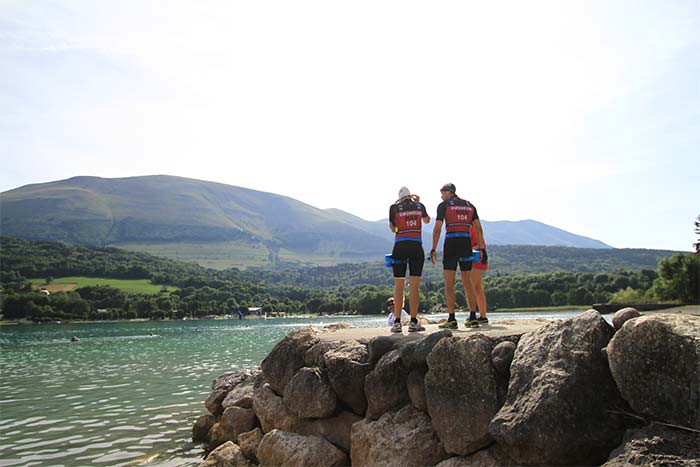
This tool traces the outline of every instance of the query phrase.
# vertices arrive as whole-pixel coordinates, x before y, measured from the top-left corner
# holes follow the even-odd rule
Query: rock
[[[468,456],[454,457],[448,459],[436,465],[436,467],[510,467],[515,465],[505,452],[501,446],[497,444],[493,444],[488,448],[477,452]]]
[[[311,327],[307,327],[289,333],[286,337],[276,344],[275,346],[262,362],[261,366],[265,379],[275,393],[279,395],[282,395],[287,384],[300,368],[304,367],[304,358],[306,353],[311,347],[319,342],[317,335],[317,331]]]
[[[209,395],[205,401],[204,405],[211,414],[218,417],[223,411],[222,402],[226,397],[228,393],[226,389],[214,389]]]
[[[352,425],[351,463],[354,467],[383,465],[404,466],[425,466],[434,465],[448,457],[431,423],[430,417],[426,414],[417,410],[412,405],[408,405],[398,411],[386,413],[376,421],[365,419]]]
[[[260,442],[264,435],[260,428],[254,428],[256,429],[240,434],[238,437],[238,444],[244,456],[255,464],[259,464],[256,454],[256,452]]]
[[[612,320],[615,330],[619,330],[625,322],[631,319],[636,318],[641,316],[640,312],[634,308],[630,307],[626,307],[619,310],[615,313]]]
[[[381,358],[390,351],[398,347],[401,342],[399,339],[393,338],[393,336],[376,336],[369,341],[368,346],[368,361],[371,368],[374,368]]]
[[[318,466],[343,466],[348,465],[348,459],[345,453],[326,440],[317,436],[301,435],[277,430],[273,430],[262,438],[257,451],[257,456],[261,466],[276,466],[295,467]]]
[[[256,427],[257,423],[257,419],[254,411],[252,410],[234,406],[229,408],[224,411],[219,422],[214,424],[208,433],[209,447],[212,449],[228,441],[238,443],[238,434],[249,431]]]
[[[607,349],[609,363],[612,374],[623,397],[635,411],[658,420],[693,428],[700,429],[700,317],[671,314],[658,314],[641,317],[627,322],[615,335]]]
[[[700,466],[700,434],[674,429],[652,424],[642,428],[628,430],[625,435],[623,444],[612,452],[608,460],[602,467],[655,466],[681,466],[696,467]]]
[[[215,417],[211,415],[203,415],[198,417],[193,427],[193,434],[192,436],[193,442],[206,442],[208,439],[208,434],[213,425],[216,423]]]
[[[232,442],[228,441],[220,446],[209,454],[204,462],[200,464],[200,467],[254,467],[245,457],[238,446]]]
[[[321,340],[310,348],[306,353],[304,359],[304,366],[309,367],[317,367],[322,369],[326,369],[325,358],[325,354],[329,351],[339,347],[343,344],[338,341],[325,341]]]
[[[327,332],[334,332],[338,330],[349,329],[354,328],[354,326],[349,323],[343,322],[339,323],[335,323],[326,325],[322,327],[322,331]]]
[[[212,391],[205,402],[205,406],[210,413],[218,417],[223,412],[224,408],[223,403],[229,392],[241,383],[245,383],[258,374],[260,370],[241,370],[234,372],[228,372],[216,378],[212,384]]]
[[[427,362],[429,369],[425,377],[425,390],[428,412],[432,420],[433,427],[438,434],[447,452],[460,455],[470,454],[489,445],[492,440],[489,430],[489,423],[500,407],[499,402],[496,371],[491,362],[493,347],[492,341],[481,333],[467,338],[454,337],[442,339],[428,356]]]
[[[368,358],[367,347],[356,342],[349,342],[325,354],[327,371],[330,382],[339,400],[357,415],[363,416],[367,409],[367,402],[364,389],[365,378],[371,369],[367,362]]]
[[[621,418],[607,411],[623,404],[600,349],[606,346],[614,332],[597,311],[590,310],[572,318],[553,322],[522,336],[510,368],[511,375],[506,402],[491,422],[490,432],[499,444],[503,445],[511,458],[518,464],[553,465],[590,465],[604,462],[609,452],[619,444],[624,429]]]
[[[401,346],[401,359],[405,366],[411,370],[415,369],[419,369],[426,373],[428,369],[426,361],[428,356],[439,341],[444,338],[453,336],[451,330],[442,330],[428,335],[420,340]]]
[[[510,378],[510,368],[516,349],[516,345],[508,340],[495,346],[492,352],[492,362],[494,367],[500,374]]]
[[[304,367],[297,372],[287,385],[284,392],[284,403],[290,411],[299,417],[304,418],[325,418],[330,416],[334,413],[337,403],[336,395],[331,386],[327,376],[323,371],[317,368],[312,368]]]
[[[342,449],[346,452],[350,452],[351,434],[351,429],[353,424],[361,420],[361,417],[349,411],[344,411],[336,416],[330,418],[318,419],[307,419],[301,420],[300,425],[296,431],[301,434],[320,436]]]
[[[236,406],[244,408],[251,409],[253,401],[253,396],[255,388],[260,386],[263,382],[262,377],[262,372],[259,370],[253,370],[248,373],[229,389],[229,392],[221,404],[224,410],[230,407]]]
[[[294,432],[298,426],[300,420],[293,413],[289,411],[283,401],[282,397],[277,396],[272,390],[267,383],[255,391],[253,403],[255,413],[260,421],[262,432],[267,433],[275,429]]]
[[[427,405],[424,382],[425,378],[425,373],[420,370],[414,370],[407,376],[406,384],[409,397],[414,407],[423,412],[427,413]]]
[[[366,416],[371,418],[376,419],[388,411],[395,410],[405,405],[410,402],[406,382],[408,371],[401,362],[399,350],[392,350],[383,356],[379,361],[375,368],[365,377],[365,392],[368,404]]]

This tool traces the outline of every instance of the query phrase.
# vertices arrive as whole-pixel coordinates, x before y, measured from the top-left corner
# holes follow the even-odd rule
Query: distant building
[[[44,289],[40,289],[40,293],[41,293],[48,296],[49,294],[50,296],[50,292],[48,290]]]

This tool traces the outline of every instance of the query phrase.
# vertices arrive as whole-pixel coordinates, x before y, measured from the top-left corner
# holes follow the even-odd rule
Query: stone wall
[[[207,443],[210,453],[202,465],[221,466],[251,465],[320,466],[351,465],[441,466],[576,465],[700,465],[700,318],[681,315],[643,315],[627,310],[616,317],[614,329],[593,309],[571,319],[551,322],[530,333],[493,339],[477,332],[461,337],[444,330],[412,341],[383,335],[368,341],[329,342],[321,339],[312,327],[289,333],[262,362],[260,369],[225,374],[215,380],[205,405],[209,413],[198,418],[193,429],[194,441]]]

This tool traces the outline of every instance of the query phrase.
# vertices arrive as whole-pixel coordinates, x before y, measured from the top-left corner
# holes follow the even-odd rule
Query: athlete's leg
[[[421,279],[421,276],[409,276],[409,284],[410,314],[411,318],[416,318],[418,310],[419,304],[419,291]]]
[[[469,309],[470,312],[475,311],[475,307],[472,306],[476,304],[476,300],[470,301],[468,297],[476,297],[476,293],[471,278],[471,271],[469,270],[465,271],[461,269],[460,273],[465,294],[467,298]]]
[[[401,277],[394,277],[394,314],[399,323],[401,322],[401,313],[403,309],[404,299],[405,282],[405,278]]]
[[[448,308],[448,314],[455,314],[455,290],[456,270],[444,270],[445,286],[445,296]]]
[[[477,309],[478,300],[477,296],[478,292],[476,289],[475,274],[477,272],[474,268],[471,272],[461,271],[461,275],[464,286],[464,277],[465,273],[470,275],[470,279],[474,287],[470,288],[465,288],[468,307],[470,311]]]
[[[479,313],[481,317],[486,317],[487,311],[487,304],[485,294],[483,287],[483,281],[482,270],[478,269],[472,269],[471,274],[471,280],[474,287],[475,292],[476,296],[476,300],[478,304]]]

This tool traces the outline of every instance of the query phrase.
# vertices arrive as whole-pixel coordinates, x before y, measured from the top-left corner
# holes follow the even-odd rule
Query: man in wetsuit
[[[422,245],[422,222],[428,224],[430,220],[424,205],[420,203],[418,195],[412,195],[407,187],[402,187],[399,192],[399,199],[390,207],[389,218],[390,228],[395,234],[395,241],[391,257],[393,262],[392,266],[394,278],[394,312],[396,319],[391,328],[391,332],[402,332],[400,315],[404,302],[405,278],[407,267],[409,270],[409,281],[410,315],[409,332],[423,331],[426,329],[418,323],[417,316],[419,301],[419,289],[425,257]]]
[[[440,328],[457,329],[457,322],[455,316],[455,294],[456,268],[459,263],[462,281],[466,297],[470,294],[475,295],[470,275],[472,267],[472,251],[471,230],[472,224],[475,228],[477,249],[481,250],[481,261],[485,263],[487,258],[484,248],[482,231],[476,208],[468,201],[457,197],[454,184],[448,183],[441,188],[441,197],[444,201],[438,206],[436,222],[433,231],[433,237],[431,253],[431,262],[435,264],[437,257],[436,248],[439,240],[443,222],[446,226],[446,235],[443,250],[443,265],[445,281],[445,295],[447,303],[449,316],[447,322],[440,324]],[[469,317],[465,322],[465,326],[470,328],[479,326],[475,311],[471,310]]]

